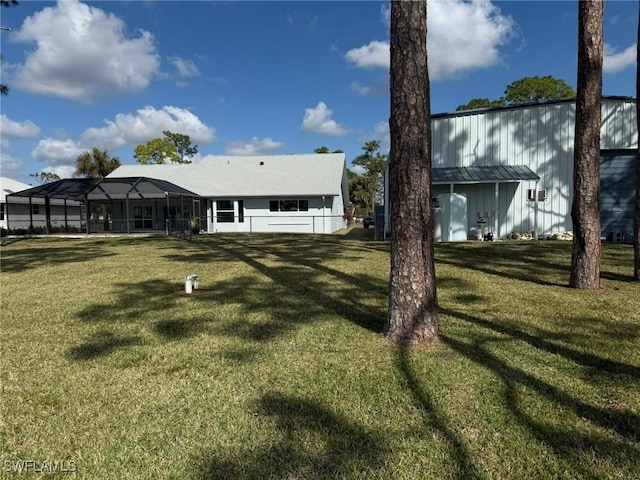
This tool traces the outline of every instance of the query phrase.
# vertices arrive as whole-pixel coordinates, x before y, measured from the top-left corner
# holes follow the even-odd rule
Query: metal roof
[[[122,178],[100,178],[96,179],[86,178],[64,179],[24,190],[11,194],[11,196],[21,197],[54,198],[81,201],[87,199],[93,201],[97,200],[134,199],[149,199],[164,198],[168,195],[179,196],[199,196],[192,192],[167,181],[142,177],[124,177]]]
[[[432,168],[432,184],[463,184],[486,183],[495,183],[518,182],[522,180],[533,180],[537,181],[541,178],[528,167],[524,165],[499,165],[497,166],[452,167],[438,168]]]

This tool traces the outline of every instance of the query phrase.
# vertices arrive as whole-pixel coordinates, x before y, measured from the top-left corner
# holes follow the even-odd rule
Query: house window
[[[217,222],[222,223],[234,223],[234,202],[230,200],[218,200],[216,203],[216,218]]]
[[[5,218],[5,205],[4,203],[0,203],[0,220],[4,220]]]
[[[297,200],[281,200],[280,203],[280,211],[290,212],[293,211],[298,211],[298,204]]]
[[[36,204],[32,204],[32,214],[35,215],[39,215],[40,213],[40,205]]]
[[[546,201],[547,197],[546,190],[538,190],[537,193],[537,202]],[[530,201],[535,201],[536,190],[534,189],[528,189],[527,192],[527,200]]]
[[[133,212],[134,222],[134,229],[153,229],[153,206],[134,206]]]
[[[270,200],[270,211],[275,212],[279,211],[284,212],[307,211],[309,208],[308,204],[308,200],[288,200]]]

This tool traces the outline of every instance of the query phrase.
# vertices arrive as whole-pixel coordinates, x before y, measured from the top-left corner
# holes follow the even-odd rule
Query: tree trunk
[[[601,232],[600,209],[600,145],[602,85],[603,45],[603,1],[599,0],[579,1],[578,77],[577,90],[574,159],[574,196],[572,208],[573,232],[574,233],[570,282],[570,287],[582,289],[600,289]]]
[[[390,339],[399,343],[417,343],[438,340],[438,320],[436,286],[433,245],[433,222],[431,210],[431,134],[429,80],[427,67],[426,22],[426,1],[391,1],[391,105],[390,128],[391,139],[390,160],[390,178],[392,214],[390,296],[388,316],[383,333]]]
[[[640,139],[638,139],[638,150],[636,156],[636,181],[635,204],[635,216],[634,239],[634,279],[640,282]],[[640,11],[639,9],[637,44],[637,56],[636,79],[636,109],[637,131],[640,132],[640,105],[639,101],[640,97]]]

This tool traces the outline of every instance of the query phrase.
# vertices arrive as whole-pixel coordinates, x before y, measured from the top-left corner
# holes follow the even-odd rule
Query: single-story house
[[[200,213],[193,215],[200,219],[200,228],[207,233],[224,232],[276,232],[299,233],[332,233],[346,226],[344,211],[349,202],[345,154],[334,154],[273,155],[263,156],[207,156],[197,163],[183,164],[123,165],[108,175],[109,179],[138,176],[168,181],[194,193],[201,198]],[[153,202],[147,204],[151,216],[155,215]]]
[[[0,177],[0,228],[16,231],[26,231],[38,226],[45,227],[49,218],[49,228],[60,231],[67,231],[81,228],[80,213],[80,203],[61,199],[52,199],[47,203],[46,198],[16,196],[14,194],[31,189],[33,186],[5,177]]]
[[[513,232],[534,232],[537,237],[572,231],[571,209],[573,198],[573,177],[575,114],[575,99],[531,104],[461,111],[453,113],[432,115],[432,194],[436,208],[436,239],[449,240],[473,238],[489,232],[494,238],[504,238]],[[636,119],[636,98],[604,96],[602,101],[601,154],[601,214],[603,235],[615,241],[631,242],[633,235],[636,157],[638,146],[638,135]],[[390,229],[389,172],[388,167],[385,173],[385,228]]]

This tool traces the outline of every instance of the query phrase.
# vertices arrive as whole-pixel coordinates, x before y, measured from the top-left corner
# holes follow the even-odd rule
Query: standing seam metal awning
[[[500,228],[498,207],[499,203],[499,184],[504,183],[517,183],[521,181],[535,181],[537,186],[540,177],[528,167],[524,165],[497,165],[491,166],[450,167],[440,168],[432,168],[432,185],[449,185],[451,193],[453,193],[454,185],[471,184],[495,184],[495,201],[496,209],[493,214],[494,220],[493,230],[500,238]],[[537,202],[535,202],[534,223],[534,238],[537,239]]]
[[[524,180],[535,181],[539,181],[540,177],[536,174],[528,167],[524,165],[501,165],[497,166],[450,167],[440,168],[432,168],[432,184],[436,185],[449,184],[497,183],[516,182]]]

